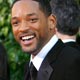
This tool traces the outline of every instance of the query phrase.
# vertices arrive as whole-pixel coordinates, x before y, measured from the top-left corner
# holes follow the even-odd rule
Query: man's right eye
[[[12,23],[13,26],[16,26],[20,23],[17,21],[13,22]]]

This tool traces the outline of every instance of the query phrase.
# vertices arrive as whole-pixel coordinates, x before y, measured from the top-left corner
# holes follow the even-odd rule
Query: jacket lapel
[[[25,67],[24,78],[24,80],[30,80],[28,79],[30,75],[29,74],[29,62],[28,62]]]
[[[37,80],[49,80],[52,73],[54,69],[53,68],[51,64],[53,61],[54,63],[56,59],[59,53],[60,53],[64,46],[61,40],[58,40],[58,41],[48,54],[43,61],[43,62],[40,68],[38,73]]]
[[[46,60],[43,64],[42,62],[42,65],[38,73],[37,80],[49,80],[49,78],[50,76],[53,71],[52,67],[51,67],[47,61]]]

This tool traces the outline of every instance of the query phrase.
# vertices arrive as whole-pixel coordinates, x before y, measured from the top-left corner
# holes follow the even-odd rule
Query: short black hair
[[[80,5],[77,4],[76,0],[52,0],[51,3],[52,9],[52,13],[56,15],[57,19],[57,27],[56,25],[58,32],[59,32],[63,34],[72,35],[78,34],[76,33],[78,32],[80,25]]]
[[[52,12],[51,5],[50,4],[50,0],[32,0],[38,2],[39,2],[40,8],[45,14],[45,15],[49,16]],[[12,3],[12,8],[13,6],[17,1],[22,1],[20,0],[14,0],[13,5]]]

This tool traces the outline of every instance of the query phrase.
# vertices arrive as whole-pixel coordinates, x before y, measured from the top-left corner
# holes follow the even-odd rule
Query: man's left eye
[[[37,18],[32,18],[34,19],[30,19],[30,22],[34,23],[35,22],[39,19]]]

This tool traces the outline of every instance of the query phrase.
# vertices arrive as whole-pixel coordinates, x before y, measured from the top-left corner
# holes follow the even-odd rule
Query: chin
[[[27,53],[32,54],[36,52],[36,48],[28,47],[22,47],[22,50]]]

